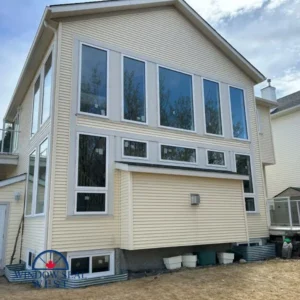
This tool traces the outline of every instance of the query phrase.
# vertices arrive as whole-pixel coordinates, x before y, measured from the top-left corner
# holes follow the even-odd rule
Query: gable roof
[[[294,93],[281,98],[277,100],[278,104],[278,106],[272,113],[272,114],[276,114],[277,113],[282,112],[300,105],[300,91]]]
[[[288,187],[288,188],[284,190],[280,193],[278,195],[274,196],[274,198],[285,197],[292,197],[299,196],[300,198],[300,187]]]
[[[58,27],[56,20],[62,18],[95,14],[128,10],[132,10],[144,8],[168,6],[174,6],[188,19],[214,44],[246,74],[257,84],[267,79],[243,56],[230,44],[214,29],[194,10],[183,0],[111,0],[109,1],[104,1],[77,3],[54,5],[46,7],[36,35],[29,53],[12,98],[4,118],[7,120],[12,120],[16,112],[18,104],[20,105],[46,50],[54,36],[54,32],[47,26],[47,23],[56,28]]]

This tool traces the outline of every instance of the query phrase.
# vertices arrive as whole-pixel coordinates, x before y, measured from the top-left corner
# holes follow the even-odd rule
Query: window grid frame
[[[227,152],[222,150],[208,149],[206,149],[206,165],[209,167],[217,168],[221,168],[223,169],[228,167],[227,162],[226,154]],[[224,155],[224,165],[222,165],[210,164],[209,161],[208,152],[212,152],[223,153]]]
[[[204,126],[204,131],[205,135],[212,136],[212,137],[225,138],[224,127],[223,108],[222,98],[221,91],[221,86],[222,82],[205,77],[203,77],[201,75],[202,91],[203,114]],[[207,131],[206,120],[205,101],[204,81],[204,80],[213,82],[218,84],[219,98],[220,106],[221,124],[222,133],[221,135],[209,133]]]
[[[121,56],[121,107],[121,121],[135,124],[139,125],[148,126],[149,124],[148,100],[148,61],[132,56],[122,53]],[[125,100],[124,93],[124,66],[125,58],[127,58],[141,62],[145,63],[145,107],[146,111],[145,115],[146,119],[146,122],[142,122],[130,120],[124,118],[124,112],[125,114],[124,105]]]
[[[110,50],[106,48],[98,46],[97,45],[81,41],[79,41],[79,55],[78,74],[78,78],[77,83],[78,81],[77,100],[77,112],[79,115],[83,115],[93,117],[108,119],[110,118],[110,106],[109,108],[110,100],[110,87],[109,89],[110,77],[109,79],[110,74],[109,70],[110,66]],[[106,115],[101,115],[93,113],[84,112],[80,110],[81,102],[81,85],[82,59],[82,55],[83,51],[82,50],[83,46],[87,46],[96,49],[100,50],[105,51],[107,55],[106,60],[107,75],[106,86]]]
[[[235,172],[237,172],[236,159],[236,155],[247,156],[250,158],[250,163],[252,180],[253,188],[253,193],[245,193],[244,190],[244,186],[243,189],[243,196],[245,208],[245,212],[248,214],[255,214],[259,213],[258,202],[258,200],[256,190],[255,175],[253,166],[252,156],[251,154],[247,152],[247,153],[238,152],[234,152],[234,168]],[[253,198],[254,200],[254,204],[255,210],[253,211],[247,211],[246,208],[246,203],[245,199],[247,198]]]
[[[78,131],[76,134],[76,161],[75,166],[76,170],[75,175],[76,176],[75,183],[75,199],[74,212],[73,210],[74,215],[107,215],[108,213],[108,198],[107,200],[108,194],[109,185],[108,180],[109,180],[108,173],[109,149],[109,136],[105,135],[96,134],[88,132]],[[101,137],[106,139],[106,159],[105,166],[106,168],[105,173],[105,187],[90,187],[78,186],[78,179],[79,157],[79,141],[80,135],[85,135],[95,137]],[[101,212],[77,212],[77,194],[80,193],[103,194],[105,194],[105,211]]]
[[[229,84],[227,84],[228,90],[229,109],[230,122],[231,128],[231,137],[232,139],[244,142],[251,142],[251,140],[250,135],[251,137],[250,131],[248,114],[248,110],[247,105],[248,105],[246,97],[245,88],[240,87]],[[247,129],[247,139],[245,139],[234,137],[233,124],[232,113],[232,109],[230,93],[230,88],[234,88],[237,89],[242,90],[244,98],[244,103],[245,117],[245,121]]]
[[[156,66],[156,72],[157,80],[156,78],[157,89],[156,93],[157,93],[157,111],[158,121],[157,119],[158,128],[180,131],[182,132],[197,133],[197,122],[195,108],[195,75],[192,73],[190,73],[183,71],[157,63]],[[192,82],[192,92],[193,102],[192,100],[193,108],[193,119],[194,129],[192,130],[184,129],[173,127],[161,125],[161,121],[160,102],[160,78],[159,74],[160,68],[162,68],[179,73],[186,75],[191,76]]]
[[[197,166],[198,164],[198,148],[196,147],[190,147],[179,145],[163,143],[158,143],[159,151],[159,161],[161,162],[170,163],[178,165],[182,165],[182,164],[191,166]],[[178,161],[174,160],[168,160],[162,159],[162,152],[161,147],[163,146],[167,146],[180,148],[184,148],[188,149],[195,150],[196,160],[195,162]]]
[[[135,139],[129,138],[123,138],[121,139],[122,149],[122,159],[126,159],[149,160],[149,141]],[[125,141],[130,141],[135,142],[142,143],[146,144],[146,157],[141,157],[129,156],[125,155],[124,147],[125,145]]]

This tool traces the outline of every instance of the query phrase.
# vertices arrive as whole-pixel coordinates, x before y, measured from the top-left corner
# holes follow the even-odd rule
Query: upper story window
[[[46,197],[47,177],[47,170],[48,148],[48,139],[45,139],[38,148],[38,150],[34,150],[30,155],[29,160],[29,165],[27,183],[27,189],[25,216],[35,215],[39,215],[44,213],[45,201]]]
[[[220,166],[225,167],[226,165],[225,158],[225,154],[224,152],[216,151],[207,150],[207,161],[208,165],[215,166]]]
[[[223,135],[222,127],[222,123],[221,106],[220,99],[219,84],[216,82],[209,80],[204,79],[203,82],[203,89],[205,108],[205,119],[206,133],[216,135]]]
[[[244,90],[233,87],[230,87],[230,96],[231,112],[232,124],[233,136],[234,138],[248,140],[248,132],[246,115],[246,111],[244,95]]]
[[[162,126],[180,129],[193,131],[195,130],[194,123],[193,91],[193,83],[192,76],[187,74],[172,70],[163,67],[159,67],[159,88],[160,116],[160,125]]]
[[[147,159],[148,155],[147,150],[148,143],[146,142],[136,141],[125,139],[123,139],[123,155],[124,157],[135,158]]]
[[[41,124],[42,124],[49,118],[50,114],[51,100],[52,80],[52,55],[51,53],[46,62],[44,70],[44,79],[43,94],[42,105]]]
[[[249,180],[243,180],[245,199],[246,211],[256,211],[255,204],[255,198],[253,182],[251,166],[251,159],[249,155],[240,154],[236,154],[235,156],[236,162],[236,169],[237,173],[241,175],[245,175],[249,176]]]
[[[75,213],[106,213],[107,209],[106,205],[107,189],[107,138],[102,136],[96,136],[83,134],[79,134],[78,149],[78,160],[77,183],[77,195]]]
[[[123,118],[130,121],[142,123],[146,123],[146,79],[145,62],[130,58],[124,56],[123,61],[123,111]]]
[[[35,83],[34,88],[34,93],[33,106],[32,121],[31,134],[32,136],[37,132],[39,124],[39,113],[40,95],[40,76],[39,76]]]
[[[161,160],[191,163],[196,163],[196,149],[194,148],[188,148],[176,146],[162,145],[161,144],[160,152],[161,156]]]
[[[107,51],[86,45],[82,43],[81,56],[81,63],[80,86],[80,111],[86,113],[93,114],[101,116],[107,116],[107,102],[108,94],[107,89],[108,83],[107,85],[108,78],[107,74],[108,68],[108,55]]]

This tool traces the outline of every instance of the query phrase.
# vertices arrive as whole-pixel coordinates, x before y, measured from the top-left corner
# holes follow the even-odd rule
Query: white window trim
[[[26,269],[31,270],[32,268],[32,266],[29,266],[29,254],[30,252],[35,255],[35,257],[32,261],[31,263],[33,264],[34,260],[36,257],[36,251],[33,250],[29,248],[27,248],[26,251]]]
[[[50,155],[49,140],[49,136],[47,136],[31,151],[28,157],[29,158],[28,162],[28,170],[27,174],[28,174],[26,182],[26,194],[25,207],[24,216],[27,218],[34,217],[38,217],[45,216],[45,210],[47,206],[48,198],[48,182],[50,163],[50,158],[49,160]],[[44,204],[44,209],[43,213],[36,214],[36,205],[37,197],[38,185],[39,167],[39,163],[40,147],[47,139],[48,141],[47,153],[46,178],[45,183]],[[28,201],[27,202],[28,196],[28,187],[29,175],[30,161],[30,157],[33,152],[36,152],[35,162],[34,173],[35,174],[33,184],[33,197],[32,202],[31,213],[27,215],[26,216],[26,212]]]
[[[70,274],[71,272],[71,260],[76,258],[80,258],[89,257],[89,265],[90,273],[83,274],[84,278],[91,278],[107,276],[111,276],[115,274],[115,251],[112,249],[108,249],[106,250],[99,250],[87,251],[73,252],[69,252],[67,255],[67,259],[70,269]],[[94,257],[95,256],[109,256],[110,258],[110,270],[106,272],[91,273],[92,269],[92,257]],[[73,275],[75,280],[78,276],[74,275]],[[80,281],[81,279],[78,278]]]
[[[108,183],[108,172],[109,150],[109,137],[105,135],[101,135],[85,132],[80,132],[82,131],[78,132],[77,131],[76,142],[76,166],[75,164],[76,169],[75,176],[76,176],[75,183],[76,181],[75,188],[75,196],[74,215],[107,215],[108,213],[108,200],[107,202],[108,188],[109,184]],[[105,187],[84,187],[78,186],[78,173],[79,159],[78,161],[79,155],[79,136],[81,135],[86,135],[95,137],[99,137],[106,138],[106,174]],[[105,211],[101,212],[77,212],[77,194],[80,193],[90,193],[105,194]]]
[[[198,151],[197,147],[188,147],[180,145],[171,144],[163,143],[158,143],[159,149],[159,161],[161,162],[170,163],[174,163],[177,165],[187,165],[191,166],[191,165],[195,166],[198,165]],[[194,162],[187,162],[183,161],[169,160],[162,159],[162,155],[161,146],[166,146],[182,148],[190,149],[195,150],[196,156],[196,161]]]
[[[197,131],[197,123],[195,109],[195,85],[194,74],[185,72],[180,70],[176,69],[166,66],[158,64],[157,65],[157,92],[158,106],[157,110],[158,116],[158,127],[166,129],[179,131],[183,132],[196,133]],[[160,84],[159,69],[162,68],[167,69],[169,70],[187,75],[191,76],[192,80],[192,92],[193,102],[192,100],[193,106],[193,113],[194,129],[190,130],[178,128],[166,126],[161,125],[160,120]]]
[[[248,111],[246,95],[245,90],[244,88],[239,87],[232,85],[228,85],[228,94],[229,104],[230,112],[229,110],[230,117],[231,133],[232,139],[241,141],[248,142],[250,141],[250,129],[248,119]],[[239,89],[243,91],[244,99],[244,105],[246,122],[247,130],[247,139],[238,138],[234,137],[233,127],[232,112],[231,99],[230,94],[230,90],[231,86],[233,88]]]
[[[46,57],[46,58],[43,64],[43,88],[41,102],[40,110],[41,110],[39,122],[39,128],[43,126],[49,119],[51,115],[51,111],[52,95],[52,87],[53,81],[52,79],[54,74],[53,71],[53,52],[51,51]],[[51,80],[50,97],[50,110],[48,118],[43,122],[42,117],[43,117],[44,99],[44,90],[45,74],[45,70],[46,64],[51,55],[52,56],[51,67]]]
[[[122,138],[122,158],[126,159],[130,159],[145,160],[149,160],[149,142],[147,141],[133,139],[127,138]],[[142,143],[146,144],[146,157],[142,157],[130,156],[125,155],[124,150],[125,145],[124,143],[125,141],[129,141]]]
[[[227,168],[227,165],[226,152],[224,151],[209,149],[206,149],[206,165],[210,167],[219,168]],[[223,153],[224,157],[224,163],[225,163],[224,165],[210,164],[209,163],[208,152],[212,152]]]
[[[254,170],[253,165],[252,156],[250,153],[246,153],[234,152],[234,168],[235,172],[237,172],[236,163],[236,155],[238,155],[249,156],[250,158],[251,173],[252,179],[253,189],[253,193],[245,193],[243,188],[245,210],[247,214],[255,214],[259,213],[258,206],[258,200],[256,190],[256,184],[254,174]],[[246,205],[245,198],[254,198],[255,211],[247,211],[246,209]]]
[[[41,109],[42,99],[44,91],[43,89],[44,87],[44,67],[47,60],[51,53],[52,56],[52,54],[54,49],[52,44],[48,50],[34,78],[33,83],[34,83],[32,88],[33,92],[32,98],[31,115],[31,122],[30,126],[29,131],[30,140],[32,140],[42,127],[44,127],[47,122],[49,118],[42,124],[41,123]],[[36,133],[32,134],[33,115],[34,99],[34,90],[35,84],[38,78],[39,76],[40,78],[40,95],[39,102],[38,121],[38,125]],[[53,99],[52,86],[51,88],[51,105],[53,101]],[[53,86],[53,81],[51,83]],[[51,115],[51,110],[50,112],[50,117]]]
[[[108,49],[103,48],[96,45],[80,41],[79,44],[79,59],[78,74],[78,78],[77,103],[77,110],[78,114],[83,115],[97,117],[107,119],[109,119],[109,113],[110,113],[109,109],[109,105],[110,101],[109,100],[110,96],[109,79],[110,74],[109,70],[110,64],[109,62],[110,58],[110,50]],[[106,86],[107,84],[106,93],[106,115],[101,115],[92,113],[84,112],[80,110],[81,98],[81,80],[82,60],[82,51],[83,45],[107,52],[107,79]]]
[[[19,141],[20,125],[20,112],[18,111],[13,121],[14,126],[13,137],[12,153],[16,153],[19,147]],[[19,127],[17,131],[16,131],[15,127],[15,123],[18,118],[18,123]],[[16,135],[15,135],[17,132],[17,142],[15,142],[15,139]],[[16,144],[16,148],[15,146]]]
[[[204,77],[201,78],[202,84],[202,96],[203,102],[202,100],[203,105],[204,123],[204,130],[205,134],[211,136],[224,138],[225,137],[224,132],[223,112],[223,108],[221,92],[221,82]],[[221,122],[222,130],[222,135],[209,133],[207,131],[206,120],[205,101],[204,84],[204,80],[213,82],[218,84],[219,97],[220,105]]]
[[[149,119],[148,121],[149,116],[148,111],[148,75],[147,77],[148,69],[148,62],[145,60],[140,59],[132,56],[127,55],[122,53],[121,64],[121,97],[122,101],[121,105],[122,109],[122,114],[121,119],[123,122],[127,122],[142,125],[146,125],[146,127],[149,123]],[[124,118],[124,104],[125,100],[124,95],[124,58],[127,58],[141,62],[145,64],[145,105],[146,111],[145,115],[146,119],[146,122],[142,122],[130,120]]]

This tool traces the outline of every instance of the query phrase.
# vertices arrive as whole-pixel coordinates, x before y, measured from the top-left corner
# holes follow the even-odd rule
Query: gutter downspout
[[[50,202],[53,200],[50,198],[51,194],[51,189],[52,181],[51,179],[52,175],[53,141],[54,124],[55,106],[56,84],[57,72],[58,42],[58,36],[57,29],[53,28],[45,19],[44,26],[49,29],[54,33],[54,41],[52,53],[52,67],[53,65],[52,74],[52,79],[51,102],[51,118],[50,129],[49,142],[49,146],[50,152],[49,150],[48,172],[47,176],[48,182],[47,198],[46,209],[45,224],[44,245],[44,250],[48,250],[49,229],[50,211]]]

